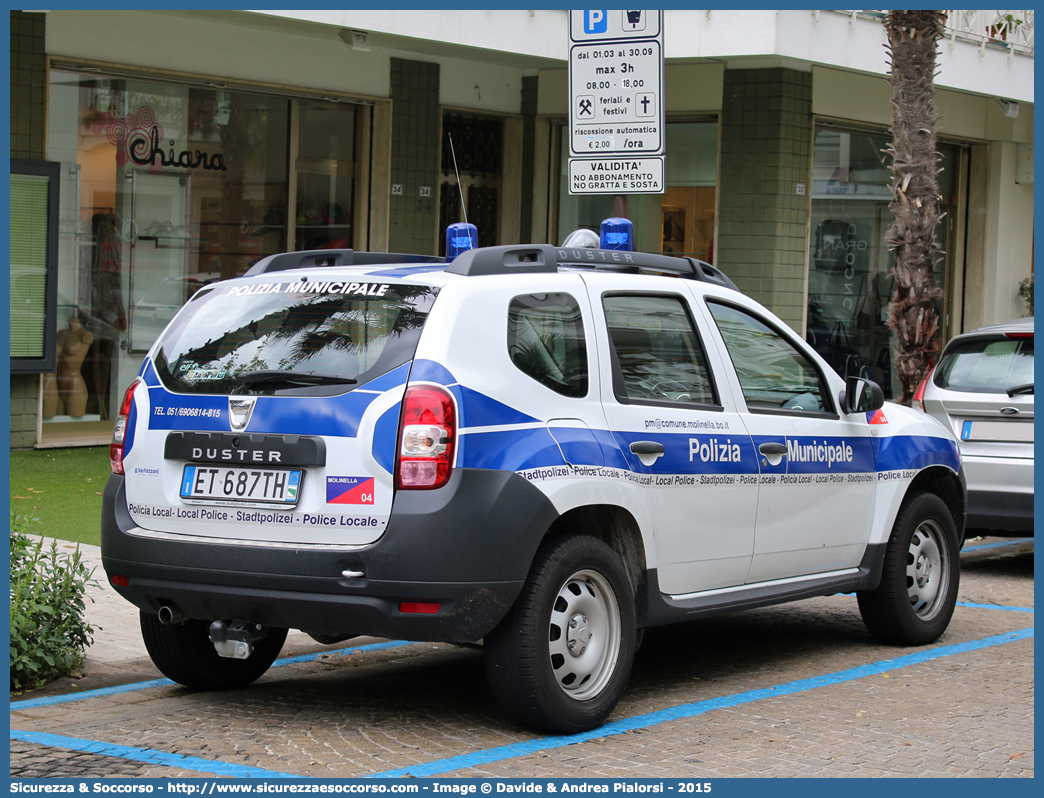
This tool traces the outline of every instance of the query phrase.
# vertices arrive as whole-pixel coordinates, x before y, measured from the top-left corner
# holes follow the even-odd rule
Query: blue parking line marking
[[[1033,613],[1035,608],[1029,607],[1015,607],[992,604],[983,604],[957,601],[956,605],[961,607],[982,609],[999,610],[1018,612],[1026,612]]]
[[[945,646],[816,677],[679,706],[607,723],[597,729],[576,735],[545,737],[399,769],[371,774],[365,778],[395,778],[405,776],[432,776],[611,736],[676,720],[694,717],[711,711],[750,703],[767,698],[789,695],[850,681],[954,655],[1033,638],[1035,630],[1031,627],[969,642]],[[149,749],[143,749],[46,733],[10,729],[10,738],[14,740],[218,775],[253,778],[302,778],[298,776],[234,763],[208,760]],[[408,641],[390,641],[369,646],[288,658],[277,662],[284,664],[310,660],[326,654],[390,648],[400,645],[409,645]],[[88,693],[13,703],[11,709],[88,698]],[[90,692],[96,694],[122,692],[172,682],[165,679]],[[995,609],[1014,609],[995,605],[966,605]]]
[[[46,706],[108,695],[112,695],[146,689],[159,686],[172,685],[176,683],[168,679],[162,678],[143,682],[138,682],[106,688],[102,688],[86,691],[80,693],[10,702],[9,707],[10,711]]]
[[[277,667],[315,660],[324,657],[342,654],[377,651],[411,645],[413,641],[397,640],[382,642],[356,647],[351,647],[330,651],[317,652],[317,653],[285,658],[276,660],[271,667]]]
[[[575,744],[704,714],[711,711],[751,703],[762,699],[790,695],[830,685],[838,684],[938,659],[1033,637],[1034,629],[1030,628],[969,642],[932,649],[816,677],[688,704],[607,723],[594,730],[574,735],[545,737],[399,769],[372,774],[369,778],[396,778],[406,776],[422,777],[438,775]]]
[[[1002,541],[988,544],[984,544],[963,548],[961,553],[973,552],[983,550],[1013,546],[1029,542],[1033,542],[1034,538],[1021,538]]]
[[[162,678],[142,682],[138,682],[106,688],[101,688],[80,693],[11,702],[9,707],[10,711],[46,706],[146,689],[161,686],[176,685],[171,679]],[[357,647],[349,647],[342,649],[279,659],[272,664],[272,668],[316,660],[324,656],[328,657],[333,655],[375,651],[409,645],[411,641],[394,640]]]
[[[142,762],[155,765],[178,768],[195,772],[243,778],[303,778],[299,775],[279,772],[235,763],[208,760],[196,757],[68,737],[46,733],[12,730],[9,739],[25,742]]]

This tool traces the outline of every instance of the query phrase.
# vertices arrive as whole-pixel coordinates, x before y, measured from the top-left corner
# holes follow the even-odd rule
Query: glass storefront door
[[[806,339],[841,375],[863,375],[881,384],[887,398],[897,396],[900,388],[892,373],[895,350],[895,337],[887,325],[888,307],[894,288],[894,256],[887,248],[883,240],[892,223],[890,183],[892,178],[884,153],[889,141],[885,137],[820,128],[816,130],[813,169]],[[958,212],[953,194],[955,164],[960,163],[955,147],[940,144],[943,171],[939,176],[943,210],[948,214],[936,232],[945,253],[936,270],[936,278],[947,297],[951,295],[949,259],[951,231]],[[945,297],[937,306],[944,325],[947,303]]]
[[[298,149],[296,160],[296,199],[295,250],[353,248],[354,241],[353,230],[355,159],[355,110],[350,106],[300,102],[297,115]]]
[[[441,169],[439,181],[440,198],[440,221],[439,230],[444,232],[450,224],[466,221],[476,226],[478,238],[477,245],[481,247],[495,245],[499,239],[499,218],[501,207],[504,126],[501,119],[446,112],[443,117]],[[445,257],[445,236],[440,234],[438,253]],[[462,195],[465,205],[461,205]]]

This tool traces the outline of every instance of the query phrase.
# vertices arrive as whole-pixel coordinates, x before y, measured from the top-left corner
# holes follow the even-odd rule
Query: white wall
[[[936,95],[937,108],[940,115],[939,130],[941,135],[967,139],[1029,142],[1033,140],[1033,103],[1020,103],[1019,118],[1011,119],[1003,115],[994,97],[959,92],[938,87]],[[891,89],[885,76],[862,75],[824,67],[813,67],[813,114],[868,123],[888,127],[891,123]]]
[[[224,21],[205,21],[188,16],[158,12],[57,10],[49,12],[46,28],[46,48],[49,56],[60,56],[304,88],[387,98],[390,86],[389,52],[375,51],[364,53],[351,50],[333,33],[328,36],[303,35],[296,26],[282,31],[240,27]]]
[[[479,69],[474,62],[442,58],[421,58],[420,60],[437,60],[440,64],[440,101],[442,105],[517,114],[521,112],[522,71],[514,68],[484,64]]]
[[[481,60],[494,60],[497,54],[516,54],[528,60],[539,58],[563,60],[567,59],[567,12],[562,10],[435,10],[419,8],[404,10],[279,10],[250,12],[307,21],[330,26],[362,30],[371,34],[376,42],[381,37],[399,37],[415,40],[415,46],[394,45],[398,48],[420,51],[426,49],[436,54],[445,47],[456,49],[467,48],[489,51],[491,56]]]
[[[522,68],[476,62],[449,56],[374,47],[367,53],[349,48],[337,35],[338,27],[315,25],[289,20],[268,19],[264,25],[246,25],[252,15],[228,13],[210,16],[181,12],[55,10],[48,14],[46,47],[49,56],[128,65],[320,91],[327,91],[383,99],[390,95],[390,59],[395,57],[440,63],[442,104],[496,112],[516,113],[520,112]],[[341,16],[349,12],[322,12]]]
[[[990,146],[986,229],[985,240],[985,281],[982,300],[983,324],[997,323],[1024,316],[1027,312],[1023,300],[1017,296],[1019,282],[1031,274],[1034,212],[1033,184],[1019,184],[1015,183],[1016,144],[1011,142],[993,142]]]
[[[669,11],[665,12],[665,50],[667,59],[702,57],[724,59],[730,68],[740,65],[736,61],[752,61],[751,66],[778,65],[801,69],[816,65],[873,75],[885,75],[888,68],[884,24],[876,19],[851,16],[833,11],[785,10]],[[940,42],[938,63],[940,68],[937,85],[967,92],[1033,102],[1034,58],[1015,54],[1010,60],[1007,51],[995,46],[980,48],[969,41]]]

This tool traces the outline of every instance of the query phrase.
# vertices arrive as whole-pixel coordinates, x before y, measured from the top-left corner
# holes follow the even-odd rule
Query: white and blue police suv
[[[536,245],[475,248],[452,259],[329,250],[287,253],[260,260],[242,277],[205,286],[184,306],[152,348],[123,401],[111,446],[112,474],[104,494],[101,557],[111,585],[140,609],[142,636],[154,662],[171,680],[202,690],[250,684],[270,667],[291,627],[327,643],[362,635],[483,645],[489,682],[505,713],[528,727],[562,734],[593,728],[607,719],[623,693],[642,629],[730,611],[855,590],[864,622],[880,641],[902,645],[930,644],[946,630],[956,603],[965,501],[958,444],[932,417],[883,402],[881,389],[869,380],[838,377],[810,346],[714,268],[692,259],[583,247]]]

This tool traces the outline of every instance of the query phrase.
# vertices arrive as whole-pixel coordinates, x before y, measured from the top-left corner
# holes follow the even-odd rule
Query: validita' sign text
[[[157,156],[163,167],[176,167],[192,169],[201,167],[205,170],[226,171],[222,154],[209,155],[198,150],[193,153],[187,150],[182,151],[175,157],[173,146],[166,152],[160,147],[160,136],[158,127],[153,125],[149,138],[139,137],[130,141],[128,148],[130,158],[135,164],[155,166]],[[150,147],[147,154],[141,155],[146,151],[146,147]],[[175,144],[171,139],[170,144]]]

